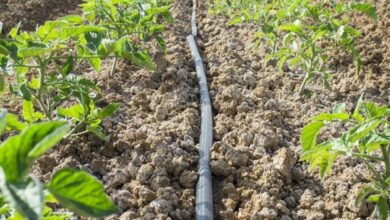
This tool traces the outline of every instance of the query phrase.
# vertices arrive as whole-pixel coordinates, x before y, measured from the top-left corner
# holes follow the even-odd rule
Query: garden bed
[[[337,161],[331,176],[321,183],[317,173],[309,172],[307,164],[300,161],[300,149],[299,136],[302,128],[311,116],[331,109],[336,103],[345,102],[348,109],[352,111],[363,92],[366,99],[387,105],[390,101],[390,31],[390,5],[385,1],[378,4],[378,20],[374,24],[358,14],[355,19],[363,35],[358,44],[364,65],[360,74],[356,75],[351,59],[336,54],[331,67],[336,72],[332,81],[332,90],[326,90],[319,84],[308,86],[306,95],[302,97],[297,95],[301,79],[285,68],[283,73],[279,73],[273,62],[264,62],[265,50],[255,47],[254,25],[227,26],[229,18],[209,14],[207,6],[202,2],[198,9],[199,44],[208,72],[208,79],[214,114],[214,143],[211,155],[212,160],[214,212],[216,219],[312,219],[363,219],[369,216],[374,207],[366,204],[359,208],[354,207],[355,196],[362,184],[368,181],[369,173],[359,161],[348,157]],[[102,105],[114,102],[120,103],[120,108],[114,115],[103,122],[104,132],[111,135],[108,141],[101,141],[91,134],[65,140],[53,150],[38,161],[33,170],[42,181],[47,181],[56,169],[67,167],[79,168],[87,171],[103,181],[106,191],[121,211],[109,219],[193,219],[195,212],[195,187],[197,179],[198,143],[200,131],[199,92],[194,66],[185,37],[191,33],[191,18],[192,0],[177,0],[171,10],[175,21],[164,34],[167,45],[167,54],[161,55],[156,47],[150,48],[157,61],[157,71],[153,73],[136,67],[126,62],[120,62],[115,77],[109,78],[110,63],[104,63],[100,74],[89,68],[77,69],[102,88]],[[0,0],[0,21],[5,22],[5,31],[22,20],[22,30],[29,30],[48,19],[76,12],[78,1],[28,1],[24,3]],[[9,109],[15,108],[13,103],[3,104]]]

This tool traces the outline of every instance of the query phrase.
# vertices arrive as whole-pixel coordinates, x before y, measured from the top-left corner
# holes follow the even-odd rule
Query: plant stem
[[[298,94],[301,95],[302,95],[305,87],[309,79],[309,74],[307,73],[306,72],[305,77],[300,87]]]
[[[385,167],[385,178],[383,179],[387,179],[389,177],[390,173],[390,163],[389,152],[387,148],[389,147],[387,146],[381,145],[381,149],[383,156],[383,160]]]
[[[42,109],[44,113],[49,120],[52,120],[51,114],[45,105],[42,98],[43,89],[45,84],[46,73],[45,70],[47,63],[48,62],[43,62],[40,60],[39,59],[40,69],[39,67],[40,82],[40,86],[37,92],[36,99],[38,103]]]
[[[111,68],[109,75],[111,77],[113,77],[115,70],[116,70],[116,66],[118,59],[119,58],[115,57],[114,58]]]
[[[312,73],[314,60],[316,55],[315,48],[313,45],[311,46],[312,54],[310,58],[310,62],[308,70],[306,73],[305,77],[302,83],[298,93],[300,96],[302,95],[305,87],[307,83],[311,77]]]
[[[84,124],[83,121],[81,121],[77,123],[76,126],[71,129],[64,137],[64,138],[68,138],[69,136],[73,135],[74,132]]]
[[[381,176],[367,160],[362,158],[362,160],[374,176],[375,179],[383,185],[381,186],[386,186],[386,184]]]

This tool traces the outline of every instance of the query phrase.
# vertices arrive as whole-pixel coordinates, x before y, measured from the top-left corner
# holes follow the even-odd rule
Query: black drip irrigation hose
[[[197,36],[196,15],[197,1],[193,0],[193,7],[191,23],[192,23],[192,34],[187,37],[188,44],[189,44],[192,56],[195,62],[196,71],[200,89],[201,109],[201,132],[199,144],[199,157],[198,174],[199,176],[196,188],[196,220],[213,220],[212,183],[210,164],[210,154],[213,138],[213,133],[212,126],[213,128],[212,117],[211,104],[205,70],[202,59],[197,48],[195,37]]]

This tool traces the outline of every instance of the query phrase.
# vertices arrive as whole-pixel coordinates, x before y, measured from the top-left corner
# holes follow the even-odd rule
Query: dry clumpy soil
[[[107,219],[147,219],[151,220],[160,219],[194,219],[196,172],[198,156],[197,144],[200,132],[199,127],[200,122],[199,109],[199,93],[196,76],[186,40],[186,36],[191,32],[191,18],[192,0],[180,0],[175,3],[172,10],[176,22],[168,27],[165,37],[168,50],[165,55],[161,55],[155,46],[151,52],[156,56],[158,72],[154,73],[139,69],[125,62],[120,62],[114,78],[108,78],[110,63],[106,63],[99,74],[95,73],[92,69],[82,69],[85,75],[96,82],[102,90],[103,105],[114,102],[120,103],[120,108],[116,114],[103,122],[105,133],[111,135],[109,141],[105,142],[98,140],[93,134],[64,140],[57,148],[40,159],[33,169],[34,173],[46,182],[56,170],[65,167],[79,168],[90,172],[103,182],[108,193],[120,210],[119,214]],[[32,18],[38,9],[34,8]],[[34,25],[41,21],[36,19]],[[0,19],[5,20],[2,13]]]
[[[22,29],[27,30],[34,30],[37,24],[42,24],[47,20],[62,16],[75,12],[78,6],[83,0],[0,0],[0,21],[4,24],[3,32],[7,33],[13,27],[20,21]]]
[[[358,14],[355,19],[364,34],[359,44],[365,66],[361,74],[355,75],[351,60],[346,56],[336,60],[331,64],[335,71],[332,91],[323,90],[320,84],[307,87],[311,92],[308,96],[300,98],[295,95],[302,79],[291,74],[285,68],[285,74],[278,73],[273,65],[262,61],[265,53],[263,48],[253,49],[255,27],[249,25],[226,27],[227,18],[208,14],[206,5],[201,4],[198,11],[199,31],[199,43],[208,69],[210,87],[215,116],[214,143],[211,155],[212,159],[214,210],[216,220],[252,219],[365,219],[372,210],[372,206],[353,207],[354,198],[358,190],[368,177],[368,172],[359,162],[350,158],[343,158],[337,162],[331,176],[322,185],[316,173],[309,173],[307,165],[299,161],[299,134],[309,117],[322,111],[327,111],[336,103],[345,102],[350,110],[364,91],[369,100],[389,104],[390,70],[390,5],[388,0],[378,4],[379,20],[374,24]],[[104,121],[103,126],[106,133],[111,135],[109,141],[104,142],[91,135],[66,140],[36,164],[34,171],[42,180],[47,181],[55,170],[64,167],[72,167],[86,170],[102,180],[108,193],[120,209],[120,213],[108,219],[194,219],[196,172],[198,156],[197,145],[200,131],[199,94],[195,72],[185,37],[190,33],[191,0],[177,0],[172,10],[175,20],[165,34],[168,50],[167,54],[161,55],[155,50],[158,68],[157,73],[140,70],[122,61],[114,78],[108,78],[109,63],[105,64],[101,73],[97,74],[90,69],[84,69],[85,74],[96,82],[102,89],[103,104],[117,102],[121,104],[120,110],[112,117]],[[75,9],[79,2],[71,1],[0,1],[0,19],[10,27],[22,19],[24,29],[33,29],[36,24]],[[43,17],[42,8],[48,8],[50,15]]]
[[[227,18],[207,14],[206,5],[201,6],[199,15],[200,43],[207,61],[211,94],[215,112],[214,143],[211,155],[214,190],[214,204],[216,219],[232,220],[237,219],[287,219],[366,219],[372,210],[371,206],[354,207],[355,196],[362,184],[366,182],[369,174],[362,164],[350,158],[344,158],[337,161],[332,174],[322,185],[318,178],[318,173],[309,173],[307,165],[299,161],[300,149],[299,137],[301,129],[311,116],[323,111],[327,111],[337,103],[345,102],[350,110],[364,91],[366,99],[388,105],[390,96],[390,31],[390,5],[388,1],[377,4],[379,17],[375,24],[359,15],[354,18],[362,32],[363,36],[359,42],[359,46],[365,67],[359,76],[354,73],[354,66],[348,57],[335,57],[332,67],[336,72],[332,84],[332,91],[324,90],[321,84],[310,86],[311,94],[302,98],[295,95],[300,86],[301,78],[294,77],[287,68],[284,74],[278,73],[274,65],[262,61],[265,55],[263,47],[254,48],[256,26],[247,25],[227,27]]]

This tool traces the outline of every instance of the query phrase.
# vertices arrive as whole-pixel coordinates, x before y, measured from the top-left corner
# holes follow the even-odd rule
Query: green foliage
[[[90,49],[96,50],[103,55],[107,55],[114,51],[116,56],[129,60],[136,65],[150,69],[154,69],[154,65],[152,61],[151,57],[143,47],[143,43],[155,40],[162,50],[165,51],[165,44],[162,35],[162,31],[164,31],[168,23],[172,22],[172,18],[169,10],[171,1],[151,0],[113,0],[109,1],[99,0],[84,0],[82,7],[84,16],[90,24],[105,28],[109,30],[100,36],[92,37],[88,37],[90,44]],[[115,68],[116,59],[113,64],[111,76]]]
[[[70,215],[56,213],[44,205],[49,202],[51,203],[59,201],[64,207],[80,215],[94,217],[103,217],[114,213],[118,210],[109,199],[105,193],[103,187],[99,181],[85,172],[66,168],[60,170],[55,173],[53,179],[45,186],[36,178],[30,174],[30,170],[34,162],[61,140],[68,131],[70,127],[68,123],[61,121],[53,121],[34,124],[24,128],[20,134],[10,137],[3,142],[0,146],[0,218],[37,220],[42,219],[67,219]],[[5,129],[7,121],[7,116],[6,112],[2,110],[0,116],[0,127]]]
[[[359,101],[356,108],[351,115],[344,111],[344,105],[337,105],[332,113],[322,113],[312,118],[309,124],[304,127],[300,137],[302,148],[302,152],[301,159],[308,162],[312,170],[318,168],[322,181],[330,173],[334,162],[339,156],[344,155],[353,156],[361,159],[366,165],[372,173],[372,181],[364,187],[356,198],[356,206],[365,200],[368,202],[375,203],[375,210],[373,214],[382,220],[387,219],[389,211],[390,186],[390,109],[386,106],[381,106],[371,102],[367,102]],[[335,122],[346,124],[349,129],[344,132],[338,138],[330,138],[318,144],[317,138],[322,128],[330,125]]]
[[[18,28],[14,28],[8,35],[8,38],[0,38],[0,70],[0,79],[4,79],[4,74],[11,76],[11,80],[8,87],[11,95],[18,96],[23,99],[23,107],[22,116],[27,123],[31,124],[37,121],[52,120],[60,115],[56,113],[64,102],[77,102],[84,108],[84,114],[88,117],[90,105],[94,105],[95,100],[91,98],[91,94],[99,92],[99,88],[91,81],[86,79],[82,76],[74,74],[75,68],[80,63],[86,61],[96,70],[100,71],[101,60],[103,56],[99,54],[96,48],[100,46],[99,38],[106,33],[108,29],[98,26],[86,24],[81,16],[74,15],[69,16],[53,21],[48,21],[41,26],[37,27],[36,31],[31,33],[24,32],[19,33]],[[7,87],[4,80],[0,80],[5,85],[0,86],[3,90]],[[80,123],[88,123],[86,119]],[[96,126],[100,128],[100,125],[93,124]],[[90,123],[85,126],[91,126]]]
[[[256,33],[259,39],[257,43],[259,44],[263,42],[269,47],[270,53],[266,56],[266,60],[275,59],[280,72],[285,65],[305,74],[299,93],[302,94],[307,83],[315,79],[321,79],[326,88],[330,88],[331,72],[329,65],[330,58],[330,54],[336,51],[345,51],[353,58],[357,73],[359,73],[361,68],[361,62],[356,44],[356,38],[360,37],[360,32],[354,28],[348,16],[355,11],[363,13],[373,19],[376,19],[376,8],[370,4],[351,1],[341,1],[335,2],[331,0],[312,1],[304,0],[288,0],[284,1],[276,0],[215,0],[212,11],[216,13],[227,12],[232,18],[230,25],[246,22],[250,22],[259,25],[259,31]]]

